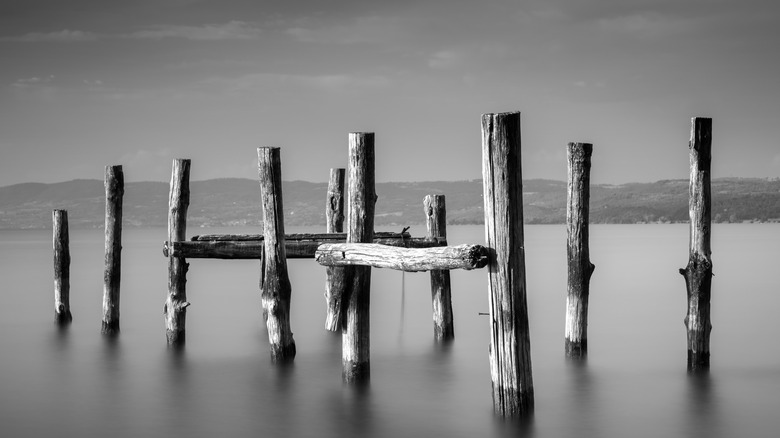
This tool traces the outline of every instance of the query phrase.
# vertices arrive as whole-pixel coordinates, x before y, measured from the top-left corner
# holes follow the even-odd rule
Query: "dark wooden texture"
[[[595,267],[589,260],[589,218],[590,176],[592,144],[584,143],[569,143],[567,149],[568,167],[567,214],[567,263],[568,269],[565,332],[565,352],[567,357],[580,358],[587,355],[587,336],[589,291],[589,282]]]
[[[163,253],[166,256],[188,258],[243,259],[260,259],[263,253],[264,241],[262,237],[256,240],[241,239],[233,240],[216,239],[212,240],[201,240],[178,242],[164,242]],[[286,259],[314,259],[318,246],[327,243],[346,243],[346,233],[334,233],[333,235],[323,234],[291,234],[285,236]],[[408,234],[392,233],[386,233],[388,237],[376,236],[373,243],[404,248],[426,248],[446,246],[446,239],[412,238]]]
[[[167,343],[172,346],[183,346],[186,339],[186,308],[191,304],[187,302],[186,287],[186,276],[189,265],[184,258],[174,257],[168,257],[168,291],[164,307],[166,334]],[[191,164],[191,159],[173,159],[169,196],[168,227],[168,238],[170,242],[179,242],[186,240],[186,233],[187,213],[190,201],[190,188],[189,184]]]
[[[296,347],[290,325],[291,286],[288,275],[285,245],[280,149],[273,147],[262,147],[257,149],[264,229],[264,270],[261,279],[261,301],[268,331],[272,362],[288,362],[293,360],[296,354]]]
[[[371,268],[366,266],[351,266],[346,269],[347,288],[345,289],[342,337],[342,355],[343,377],[346,382],[362,382],[370,379],[370,321],[369,317]],[[375,205],[377,197],[375,191],[375,154],[373,133],[349,133],[347,243],[368,243],[373,242]]]
[[[72,315],[69,302],[70,284],[70,263],[68,213],[66,210],[53,210],[52,215],[53,228],[54,280],[55,322],[61,326],[68,325],[72,320]]]
[[[343,168],[332,168],[330,171],[329,182],[326,201],[326,229],[327,233],[339,233],[343,232],[344,214],[344,202],[345,180],[346,170]]]
[[[333,233],[299,233],[285,234],[285,242],[293,241],[293,245],[297,245],[297,241],[316,241],[322,243],[346,243],[347,233],[343,232],[335,232]],[[189,240],[194,241],[261,241],[265,238],[260,234],[208,234],[206,235],[195,235]],[[374,232],[374,243],[378,243],[396,246],[406,246],[405,240],[416,240],[407,232]],[[439,245],[440,246],[446,246],[446,242]],[[436,240],[441,241],[441,239]]]
[[[488,268],[490,331],[491,335],[489,356],[493,389],[494,412],[505,417],[525,417],[533,411],[534,397],[531,363],[529,328],[527,307],[522,202],[521,145],[520,112],[482,115],[483,191],[485,210],[486,242],[492,253]]]
[[[454,339],[454,327],[451,296],[450,270],[430,270],[430,275],[432,302],[432,312],[434,331],[434,339],[438,342],[446,342]],[[444,195],[427,195],[423,201],[426,220],[427,234],[428,239],[446,239],[446,204]]]
[[[119,333],[120,329],[120,294],[121,272],[122,226],[122,212],[124,188],[124,179],[122,165],[116,166],[106,166],[104,183],[106,197],[105,220],[105,259],[103,301],[102,307],[103,313],[101,329],[101,333],[112,335]]]
[[[346,287],[345,267],[327,266],[326,271],[326,285],[325,289],[326,311],[326,320],[325,324],[326,330],[335,332],[340,331],[342,324],[342,312],[344,291]],[[331,233],[342,233],[344,218],[344,198],[346,169],[342,168],[331,168],[326,203],[326,232]]]
[[[489,249],[483,246],[472,244],[466,244],[455,246],[424,248],[401,248],[370,243],[342,243],[338,244],[323,244],[318,249],[315,258],[318,263],[325,266],[366,266],[412,272],[459,269],[480,269],[487,265],[489,258]]]
[[[710,314],[712,268],[710,236],[711,232],[711,153],[712,119],[697,117],[691,120],[691,136],[689,145],[690,159],[689,203],[690,227],[689,258],[687,267],[679,270],[685,279],[687,292],[688,310],[685,322],[687,330],[688,370],[693,372],[710,369],[710,333],[712,328]]]

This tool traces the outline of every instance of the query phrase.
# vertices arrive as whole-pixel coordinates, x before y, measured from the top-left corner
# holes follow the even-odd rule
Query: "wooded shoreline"
[[[56,208],[69,210],[69,229],[103,228],[103,180],[80,180],[53,184],[24,184],[0,188],[0,229],[49,229],[51,225],[51,209]],[[616,185],[592,184],[590,223],[688,223],[688,181],[682,179],[643,183]],[[412,225],[414,230],[424,231],[425,223],[419,212],[420,200],[430,193],[459,194],[448,201],[448,225],[483,225],[481,180],[434,182],[378,183],[376,189],[380,201],[377,205],[376,224],[386,230]],[[193,210],[189,218],[189,227],[256,227],[262,222],[256,199],[257,181],[249,179],[220,179],[193,182]],[[739,222],[780,222],[780,180],[761,178],[717,178],[712,180],[712,219],[714,223]],[[168,184],[161,182],[126,182],[124,228],[163,227],[167,224],[166,212]],[[530,179],[524,181],[524,219],[526,224],[564,224],[566,215],[566,181]],[[323,226],[325,220],[321,196],[327,189],[327,183],[313,183],[298,181],[284,181],[283,186],[286,201],[285,222],[288,226]]]

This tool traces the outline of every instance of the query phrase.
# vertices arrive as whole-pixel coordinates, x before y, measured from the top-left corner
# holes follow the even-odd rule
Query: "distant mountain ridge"
[[[0,187],[0,229],[51,228],[51,209],[68,209],[70,227],[75,228],[99,228],[104,226],[105,191],[101,180],[75,180],[55,184],[29,183]],[[595,184],[591,186],[590,218],[592,223],[682,222],[688,220],[688,180],[664,180],[651,183],[634,183],[617,185]],[[377,184],[376,224],[405,226],[424,223],[422,200],[426,194],[446,194],[448,224],[478,224],[483,223],[482,180],[464,181],[393,182]],[[191,200],[188,215],[188,226],[260,226],[262,222],[259,187],[257,180],[228,178],[191,182]],[[744,178],[720,178],[712,181],[713,222],[780,221],[780,179]],[[167,227],[168,184],[163,182],[126,182],[123,208],[124,226],[129,227]],[[524,220],[530,224],[564,223],[566,216],[566,182],[533,178],[523,182]],[[314,183],[302,181],[285,181],[282,186],[286,225],[324,225],[325,197],[328,183]]]

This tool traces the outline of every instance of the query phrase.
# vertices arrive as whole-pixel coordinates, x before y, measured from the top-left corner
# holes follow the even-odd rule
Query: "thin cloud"
[[[299,88],[303,87],[328,92],[340,92],[358,89],[377,88],[387,86],[390,82],[388,78],[384,76],[345,74],[311,75],[266,73],[244,75],[234,78],[214,78],[203,82],[204,85],[217,88],[224,91],[231,92],[261,91],[271,89],[275,90],[286,87]]]
[[[259,38],[261,32],[260,28],[250,23],[235,20],[222,24],[208,24],[200,26],[170,25],[161,25],[155,26],[126,35],[126,37],[136,39],[157,39],[174,38],[201,41],[236,40],[249,40]]]
[[[397,40],[407,34],[408,30],[401,19],[394,17],[367,16],[358,17],[350,23],[330,26],[318,27],[311,26],[307,27],[300,26],[287,29],[286,33],[298,41],[307,43],[354,44],[367,43],[371,44],[386,43]]]
[[[460,63],[463,57],[462,53],[452,50],[443,50],[437,52],[432,55],[428,62],[429,67],[437,69],[444,69],[453,67]]]
[[[10,87],[17,89],[26,89],[37,88],[48,85],[56,78],[52,75],[48,76],[42,77],[37,76],[28,78],[21,78],[12,83]]]
[[[5,42],[17,42],[30,43],[47,42],[68,43],[77,42],[94,41],[98,39],[97,35],[91,32],[65,29],[61,31],[45,33],[34,32],[19,36],[12,36],[0,37],[0,41]]]
[[[654,38],[669,37],[684,32],[692,30],[695,26],[695,19],[688,19],[683,17],[666,15],[657,13],[643,12],[608,18],[602,18],[598,20],[598,27],[604,31],[631,35],[642,38]]]

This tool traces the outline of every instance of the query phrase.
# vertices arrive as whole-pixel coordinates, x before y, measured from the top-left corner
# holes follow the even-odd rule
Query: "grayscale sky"
[[[775,0],[643,0],[418,1],[96,0],[1,0],[0,9],[0,186],[29,181],[55,182],[81,178],[102,178],[104,165],[123,164],[127,181],[169,180],[172,157],[192,158],[192,178],[256,177],[256,146],[281,146],[283,179],[326,181],[329,168],[346,166],[347,134],[356,130],[376,132],[377,181],[459,180],[481,178],[480,114],[489,112],[522,111],[523,132],[523,171],[526,178],[566,179],[565,144],[571,141],[594,142],[592,180],[596,183],[619,183],[688,177],[688,142],[691,116],[713,117],[713,177],[732,176],[780,177],[780,3]]]

